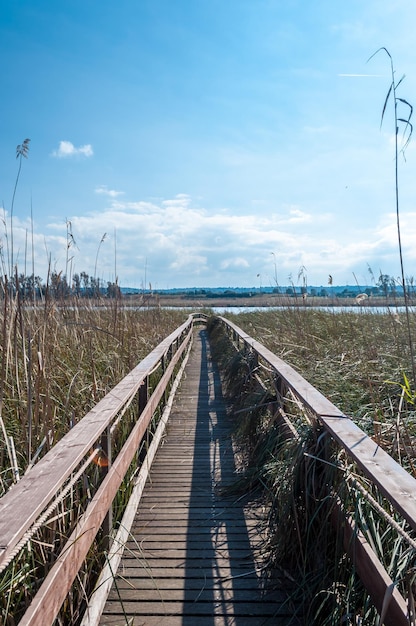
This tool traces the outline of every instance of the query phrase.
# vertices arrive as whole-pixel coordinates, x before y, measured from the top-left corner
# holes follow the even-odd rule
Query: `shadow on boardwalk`
[[[170,626],[263,626],[296,624],[283,590],[267,594],[263,589],[259,554],[258,515],[262,512],[241,498],[224,496],[222,488],[236,479],[235,458],[219,373],[211,358],[206,332],[202,329],[196,335],[185,378],[175,400],[164,442],[157,454],[133,527],[134,537],[128,544],[116,581],[117,587],[112,589],[100,623]]]

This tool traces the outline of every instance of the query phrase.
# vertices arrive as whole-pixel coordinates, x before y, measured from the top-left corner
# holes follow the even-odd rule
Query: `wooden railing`
[[[190,315],[188,320],[163,341],[142,361],[88,413],[16,484],[0,500],[0,571],[4,570],[32,539],[39,528],[47,522],[56,508],[55,502],[77,488],[76,483],[82,480],[89,465],[94,462],[101,467],[101,476],[94,495],[72,528],[71,536],[61,547],[59,555],[54,554],[55,547],[51,546],[49,561],[53,564],[19,624],[24,625],[39,625],[52,624],[70,590],[77,573],[84,562],[98,532],[102,533],[104,541],[111,537],[112,521],[112,503],[157,409],[162,408],[179,363],[190,348],[194,323],[206,319]],[[135,406],[135,417],[132,421],[131,429],[118,453],[114,452],[113,433],[119,426],[128,410]],[[155,388],[151,393],[151,383]]]
[[[286,437],[296,437],[296,432],[285,411],[289,396],[301,408],[312,422],[323,427],[354,463],[366,480],[371,482],[390,503],[392,508],[405,520],[412,530],[416,532],[416,480],[368,435],[289,365],[230,321],[221,317],[217,319],[237,350],[245,354],[252,365],[252,375],[261,381],[261,377],[273,380],[274,393],[278,400],[272,409],[278,413]],[[379,613],[383,613],[383,623],[387,626],[408,626],[414,622],[413,598],[404,599],[388,575],[379,559],[353,520],[345,513],[338,498],[334,497],[332,504],[332,521],[343,533],[344,546]],[[416,541],[407,535],[411,548],[416,549]]]

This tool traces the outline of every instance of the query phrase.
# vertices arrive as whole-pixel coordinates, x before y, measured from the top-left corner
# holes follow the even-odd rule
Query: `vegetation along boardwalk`
[[[414,469],[412,441],[402,437],[401,464],[386,452],[377,435],[365,432],[285,361],[226,318],[194,313],[149,353],[38,459],[36,454],[24,474],[18,475],[0,499],[0,623],[6,626],[98,626],[261,626],[295,626],[300,618],[308,626],[362,625],[413,626],[416,622],[415,596],[416,522],[416,479],[406,468]],[[254,497],[254,486],[261,487],[265,500]],[[269,581],[277,570],[277,580]]]
[[[293,623],[291,607],[283,591],[268,592],[263,588],[260,537],[258,530],[259,507],[235,496],[227,496],[223,489],[235,479],[236,463],[219,375],[211,359],[205,331],[201,330],[197,334],[182,384],[169,419],[166,437],[159,448],[125,549],[121,564],[100,621],[103,626],[121,624],[173,626],[179,625],[246,626]]]

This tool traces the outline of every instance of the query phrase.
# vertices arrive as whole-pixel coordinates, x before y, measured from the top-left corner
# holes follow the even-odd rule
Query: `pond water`
[[[155,309],[160,308],[166,310],[183,310],[191,312],[212,312],[218,315],[223,315],[227,313],[237,314],[244,313],[262,312],[292,310],[301,311],[322,311],[334,314],[346,313],[367,314],[404,314],[407,309],[403,306],[392,306],[388,307],[384,306],[359,306],[347,305],[345,306],[277,306],[279,307],[267,306],[263,307],[247,306],[185,306],[163,306],[159,307],[155,306],[145,307],[126,307],[139,310],[146,308]],[[416,307],[413,306],[408,308],[411,314],[416,314]]]
[[[295,309],[299,311],[310,311],[317,310],[335,314],[343,313],[370,314],[403,314],[407,311],[404,306],[393,307],[376,307],[354,306],[333,306],[323,307],[325,306],[307,307],[245,307],[226,306],[222,307],[212,307],[212,311],[218,315],[222,315],[226,313],[230,313],[237,314],[242,313],[265,312],[269,311],[290,310]],[[410,312],[415,314],[416,310],[415,307],[410,307]],[[191,306],[188,310],[192,310]]]

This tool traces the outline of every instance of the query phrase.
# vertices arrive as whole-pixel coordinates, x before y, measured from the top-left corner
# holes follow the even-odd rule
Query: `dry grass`
[[[23,472],[44,440],[42,454],[89,410],[149,352],[186,318],[184,311],[164,311],[160,309],[126,309],[119,301],[107,306],[80,305],[76,302],[61,304],[51,301],[35,306],[22,306],[18,299],[9,298],[0,303],[0,324],[2,339],[0,382],[0,395],[1,415],[8,438],[13,437],[19,472]],[[1,462],[1,493],[7,489],[12,479],[11,464],[7,448],[2,446]]]
[[[405,315],[397,313],[395,309],[385,314],[375,313],[368,309],[361,309],[358,313],[292,308],[227,316],[244,330],[294,367],[310,382],[368,433],[377,438],[387,451],[414,472],[413,459],[416,455],[416,416],[414,404],[414,390],[403,393],[404,380],[412,380],[411,358],[408,345]],[[411,317],[412,333],[416,330],[415,319]]]
[[[1,374],[0,385],[2,411],[1,450],[1,493],[5,492],[27,469],[31,461],[35,462],[162,340],[188,317],[187,312],[124,308],[122,302],[85,304],[51,301],[25,307],[16,299],[6,298],[3,302],[0,316],[2,332]],[[82,472],[82,478],[71,487],[29,542],[22,547],[8,567],[0,575],[0,623],[15,624],[20,618],[49,569],[51,564],[102,480],[102,473],[97,465],[92,464]],[[99,533],[74,587],[61,611],[57,623],[76,624],[85,606],[86,594],[94,583],[105,558],[102,541],[106,538]],[[141,453],[131,466],[113,506],[114,523],[120,519],[132,487],[134,474],[140,465]],[[126,440],[136,412],[132,406],[125,414],[114,438],[114,454]]]
[[[379,616],[351,563],[344,554],[342,535],[334,530],[332,523],[335,500],[339,499],[345,512],[351,515],[404,597],[408,596],[414,576],[416,562],[413,548],[383,512],[391,514],[398,525],[409,532],[409,528],[374,487],[369,485],[342,451],[332,444],[319,427],[310,422],[306,413],[295,403],[285,405],[286,414],[296,428],[297,436],[285,438],[276,422],[272,404],[274,384],[267,369],[255,370],[264,383],[259,385],[254,373],[251,353],[244,349],[236,351],[213,319],[210,323],[211,337],[217,347],[212,349],[222,365],[224,379],[236,421],[235,433],[241,456],[248,462],[235,487],[238,491],[262,487],[269,506],[268,532],[270,560],[269,576],[290,572],[298,586],[293,598],[307,624],[319,626],[342,624],[379,625]],[[241,328],[291,364],[335,403],[342,408],[408,468],[413,471],[415,425],[412,389],[401,382],[410,365],[406,339],[407,330],[400,317],[365,312],[357,313],[288,310],[226,315]]]

